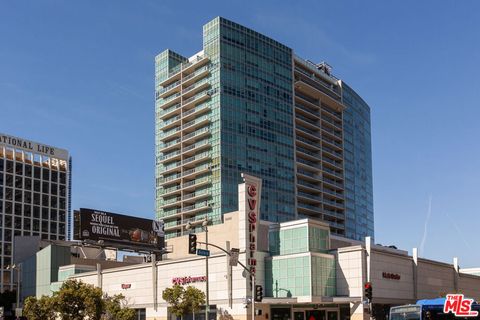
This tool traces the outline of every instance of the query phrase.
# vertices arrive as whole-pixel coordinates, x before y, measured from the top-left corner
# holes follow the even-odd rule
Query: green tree
[[[88,284],[86,284],[80,281],[72,280],[67,280],[62,285],[58,292],[54,293],[53,298],[56,302],[56,311],[62,316],[62,320],[82,320],[86,317],[91,320],[100,320],[104,307],[103,294],[101,289]]]
[[[183,318],[184,315],[191,313],[195,313],[199,311],[201,306],[205,304],[205,293],[195,287],[189,286],[186,289],[182,286],[178,285],[174,285],[173,287],[165,289],[162,294],[162,298],[169,304],[169,311],[176,316]]]
[[[26,317],[30,320],[49,320],[53,319],[70,320],[82,320],[86,319],[93,320],[135,320],[135,312],[132,308],[127,308],[125,298],[121,295],[116,295],[111,297],[103,294],[101,289],[76,280],[67,280],[63,284],[58,292],[54,293],[52,297],[43,296],[40,300],[33,297],[26,298],[24,312]]]
[[[25,301],[23,312],[23,315],[30,320],[53,320],[56,318],[54,302],[52,298],[46,296],[42,296],[39,300],[35,297],[28,297]]]
[[[102,320],[134,320],[136,315],[135,310],[130,308],[126,308],[126,301],[124,296],[120,294],[111,297],[107,296],[104,297],[105,305],[105,312],[103,316],[102,315]]]

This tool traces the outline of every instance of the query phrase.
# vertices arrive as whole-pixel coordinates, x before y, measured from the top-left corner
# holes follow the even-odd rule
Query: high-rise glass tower
[[[373,190],[372,177],[371,127],[370,122],[370,108],[366,102],[350,87],[342,81],[343,102],[346,107],[344,113],[344,142],[345,164],[345,184],[346,216],[346,236],[358,240],[363,240],[365,236],[374,236]]]
[[[165,220],[166,238],[184,234],[186,223],[200,221],[207,216],[215,223],[221,221],[223,213],[237,210],[237,186],[241,181],[241,172],[261,177],[263,181],[261,208],[262,219],[281,222],[302,217],[314,217],[329,222],[333,233],[345,236],[345,210],[343,134],[343,117],[345,106],[342,101],[341,81],[332,76],[328,65],[311,63],[295,55],[290,48],[257,32],[218,16],[203,27],[203,50],[189,58],[167,49],[156,57],[156,216]]]

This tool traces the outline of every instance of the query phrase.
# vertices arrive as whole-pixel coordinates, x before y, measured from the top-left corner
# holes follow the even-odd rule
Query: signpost
[[[209,250],[201,249],[197,249],[197,255],[202,256],[206,256],[206,257],[210,256],[210,252]]]

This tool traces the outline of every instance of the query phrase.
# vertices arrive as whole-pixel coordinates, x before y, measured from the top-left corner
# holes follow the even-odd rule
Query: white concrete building
[[[460,292],[480,301],[480,277],[459,272],[457,260],[452,265],[419,258],[414,248],[412,257],[408,252],[372,244],[368,240],[364,243],[339,237],[331,236],[328,225],[315,220],[305,219],[277,224],[261,222],[256,229],[254,252],[256,263],[256,283],[264,287],[264,298],[261,303],[256,303],[257,320],[321,320],[368,319],[370,315],[364,301],[364,284],[370,281],[373,287],[373,311],[377,319],[383,319],[390,306],[413,303],[418,299],[439,297],[451,292]],[[210,245],[209,272],[206,278],[205,257],[187,254],[188,236],[169,239],[167,245],[174,250],[161,261],[78,274],[71,277],[100,287],[109,294],[123,293],[131,307],[137,309],[140,319],[171,319],[165,302],[162,298],[162,290],[175,284],[192,285],[205,292],[207,278],[209,282],[210,319],[251,319],[251,308],[248,302],[251,295],[249,278],[240,266],[229,268],[226,254]],[[246,208],[248,188],[248,182],[239,186],[239,211],[225,214],[223,224],[209,226],[209,243],[223,247],[238,248],[240,252],[239,261],[248,266],[251,246],[247,218],[250,211]],[[204,242],[205,233],[198,233],[198,242]],[[195,315],[195,319],[205,319],[204,312]]]

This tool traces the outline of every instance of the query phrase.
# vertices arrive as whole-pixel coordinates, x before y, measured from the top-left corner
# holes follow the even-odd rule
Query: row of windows
[[[13,191],[13,190],[9,188],[5,188],[5,207],[6,209],[9,203],[14,200],[18,203],[22,203],[38,205],[42,205],[46,207],[50,207],[54,208],[65,209],[66,207],[66,198],[64,197],[49,196],[48,194],[33,193],[33,198],[31,192],[18,190]],[[3,189],[4,188],[0,187],[0,204],[2,203],[3,193]]]
[[[47,168],[43,168],[26,164],[19,162],[14,163],[13,161],[9,160],[5,161],[0,158],[0,176],[2,176],[1,172],[5,171],[7,173],[15,174],[20,176],[31,177],[38,179],[48,180],[52,182],[58,182],[62,184],[66,184],[66,173],[53,170]]]
[[[4,177],[4,176],[0,174],[0,186],[4,185],[7,187],[14,187],[18,189],[33,190],[37,192],[41,192],[51,194],[55,194],[60,193],[60,196],[66,196],[66,185],[54,183],[54,182],[50,183],[47,181],[43,181],[35,179],[34,178],[32,186],[32,178],[24,178],[21,176],[15,176],[8,174]]]
[[[9,225],[7,225],[7,221],[6,219],[5,223],[5,227],[2,229],[0,229],[0,240],[3,232],[4,236],[4,240],[9,242],[13,241],[13,237],[22,235],[22,231],[27,232],[31,231],[36,232],[48,232],[56,234],[58,233],[65,234],[65,223],[61,223],[45,221],[41,221],[36,219],[31,220],[29,219],[24,219],[23,224],[21,220],[15,219],[12,226],[12,221],[8,221]],[[9,229],[14,228],[15,230]]]
[[[19,216],[23,215],[24,216],[32,216],[35,218],[39,218],[41,213],[43,219],[48,219],[50,211],[50,219],[57,220],[57,213],[60,221],[64,221],[66,214],[65,208],[62,210],[52,209],[47,208],[49,207],[32,206],[28,204],[14,203],[6,201],[4,203],[0,200],[0,213],[3,213],[7,215],[11,215],[13,214]]]

